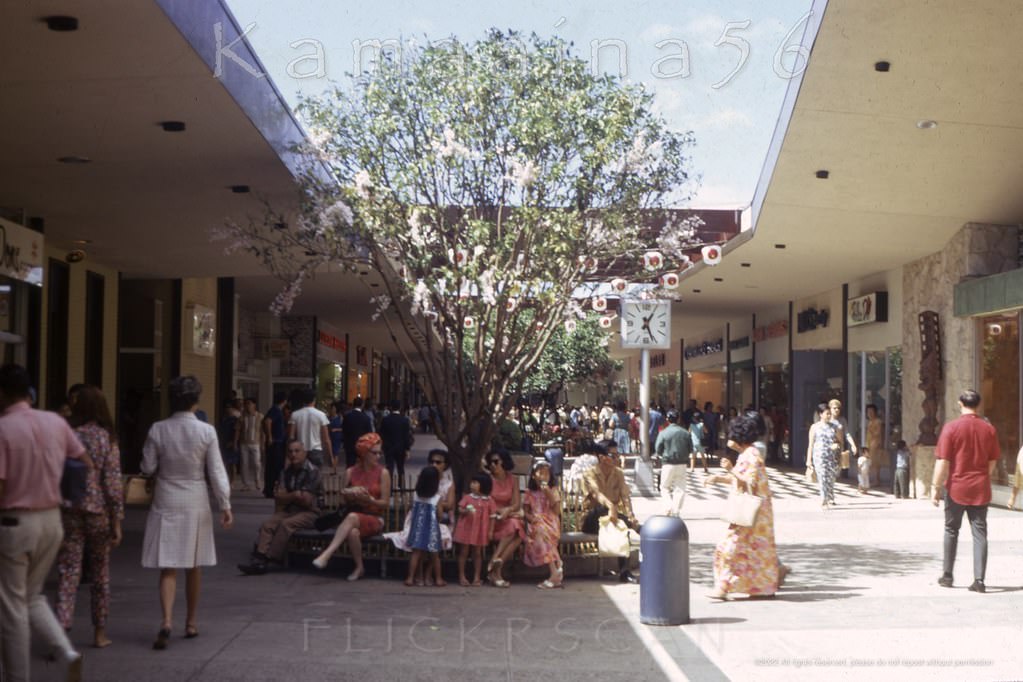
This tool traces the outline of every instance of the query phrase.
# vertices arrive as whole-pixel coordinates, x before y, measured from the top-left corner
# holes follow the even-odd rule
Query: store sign
[[[43,282],[43,234],[0,218],[0,276],[5,276],[31,284],[41,286]]]
[[[318,341],[320,345],[336,350],[342,353],[346,351],[347,347],[346,341],[330,333],[320,330],[318,333],[319,336]]]
[[[750,345],[750,336],[745,336],[730,341],[729,346],[730,350],[736,350],[749,347]]]
[[[756,327],[753,332],[753,338],[754,342],[759,343],[774,338],[785,336],[788,334],[788,320],[781,319],[764,326]]]
[[[684,358],[689,359],[710,355],[722,352],[724,345],[723,339],[720,338],[715,341],[708,341],[695,345],[689,346],[684,349]]]
[[[667,357],[666,353],[650,354],[650,368],[657,368],[662,367],[667,365]]]
[[[876,322],[888,322],[888,292],[876,292],[868,295],[861,296],[848,300],[846,312],[847,326],[851,327]]]
[[[829,319],[829,311],[826,309],[821,310],[811,307],[800,312],[797,316],[797,332],[801,333],[827,327]]]

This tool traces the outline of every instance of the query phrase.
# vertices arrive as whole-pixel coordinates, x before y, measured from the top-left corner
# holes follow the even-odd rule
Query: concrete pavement
[[[113,600],[108,630],[115,645],[103,650],[89,649],[88,587],[81,588],[72,638],[85,652],[85,680],[409,680],[450,679],[454,680],[855,679],[1003,680],[1023,678],[1023,657],[1016,648],[1023,630],[1023,514],[995,508],[989,511],[990,545],[987,595],[970,593],[972,551],[968,528],[961,535],[955,589],[939,588],[943,514],[925,501],[899,501],[878,492],[863,496],[841,483],[837,508],[822,513],[811,488],[797,472],[772,472],[779,552],[793,572],[776,599],[715,603],[705,597],[712,584],[712,550],[725,529],[718,516],[726,490],[698,487],[703,474],[693,474],[683,512],[691,535],[691,624],[675,627],[650,627],[639,624],[639,587],[594,579],[569,579],[564,590],[546,592],[523,580],[508,588],[408,588],[398,579],[345,582],[343,569],[325,574],[301,567],[260,577],[240,577],[234,565],[245,559],[270,503],[252,494],[235,495],[236,528],[217,532],[219,566],[204,570],[199,639],[183,640],[184,604],[180,589],[172,645],[162,653],[149,649],[160,622],[155,573],[139,567],[144,510],[129,511],[125,542],[113,557]],[[410,471],[417,471],[435,441],[419,434]],[[641,518],[661,511],[658,499],[635,499]],[[34,679],[58,679],[59,670],[39,661]]]

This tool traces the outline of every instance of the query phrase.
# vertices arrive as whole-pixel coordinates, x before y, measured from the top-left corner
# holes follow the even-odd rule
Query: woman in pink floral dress
[[[560,495],[556,484],[551,484],[550,464],[546,461],[539,461],[533,465],[530,480],[522,503],[525,513],[527,524],[523,560],[526,565],[534,567],[549,566],[550,577],[536,586],[541,589],[551,589],[563,587],[563,572],[559,549],[561,531],[560,512]]]
[[[103,393],[94,386],[83,386],[77,395],[70,420],[94,464],[88,473],[85,498],[73,505],[66,503],[62,513],[65,534],[57,559],[59,582],[56,614],[64,629],[70,629],[84,560],[89,562],[91,574],[91,610],[94,629],[93,645],[102,648],[112,643],[105,634],[110,601],[109,556],[111,549],[119,545],[122,538],[121,524],[124,514],[120,459],[113,422]],[[88,556],[84,556],[84,547],[88,545]]]
[[[727,474],[708,476],[704,483],[731,483],[740,491],[747,491],[760,497],[762,501],[752,527],[729,524],[726,534],[714,551],[714,591],[709,595],[713,599],[726,599],[728,595],[737,593],[752,596],[773,596],[778,587],[778,563],[774,535],[772,502],[766,469],[754,445],[758,431],[755,419],[749,415],[742,415],[733,419],[729,425],[729,445],[741,453],[734,466],[725,457],[720,461]]]

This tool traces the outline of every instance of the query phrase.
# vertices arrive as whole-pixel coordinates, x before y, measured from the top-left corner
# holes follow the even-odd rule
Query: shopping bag
[[[851,454],[849,450],[845,450],[840,452],[840,460],[839,469],[850,469],[850,454]]]
[[[125,505],[149,506],[152,502],[153,498],[153,490],[155,486],[155,481],[153,478],[137,475],[130,475],[125,478],[124,487]]]
[[[631,549],[629,530],[626,524],[620,518],[613,524],[609,516],[602,516],[598,521],[598,555],[605,557],[626,557],[630,555]]]
[[[817,475],[814,467],[812,463],[808,463],[806,467],[805,474],[805,480],[809,483],[817,483],[818,481]]]
[[[747,527],[752,527],[755,522],[756,516],[763,500],[758,496],[734,490],[727,499],[722,519],[731,524]]]

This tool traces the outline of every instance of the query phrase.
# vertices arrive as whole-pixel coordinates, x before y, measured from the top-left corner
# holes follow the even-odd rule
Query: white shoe
[[[347,576],[347,581],[352,582],[359,580],[363,575],[363,571],[355,570],[351,574]]]
[[[312,560],[312,564],[316,569],[322,570],[326,568],[328,560],[323,560],[318,557]]]

